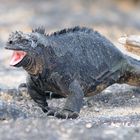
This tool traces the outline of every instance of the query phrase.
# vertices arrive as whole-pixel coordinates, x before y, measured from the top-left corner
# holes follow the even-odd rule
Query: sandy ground
[[[139,17],[140,7],[139,3],[135,4],[129,3],[125,1],[119,2],[108,0],[86,0],[88,1],[80,0],[75,1],[73,0],[69,1],[65,0],[40,0],[39,2],[36,0],[25,0],[24,2],[19,0],[7,1],[9,0],[1,1],[0,8],[0,14],[1,18],[0,23],[0,42],[1,46],[0,50],[1,54],[0,57],[0,127],[0,140],[14,140],[25,139],[27,140],[32,138],[36,140],[39,139],[60,140],[81,139],[79,140],[103,139],[107,140],[112,139],[137,139],[140,135],[140,128],[139,130],[140,122],[140,89],[135,87],[131,87],[127,85],[120,85],[116,84],[99,94],[90,99],[85,98],[85,104],[80,113],[80,117],[75,120],[65,120],[57,119],[54,117],[47,117],[35,103],[30,98],[26,91],[19,94],[17,90],[18,85],[22,82],[25,82],[26,77],[26,73],[21,69],[14,68],[9,66],[9,60],[11,56],[11,51],[4,50],[3,48],[11,31],[20,30],[27,32],[31,31],[31,27],[37,27],[42,25],[46,27],[46,32],[50,33],[56,30],[77,25],[83,26],[87,26],[99,31],[112,41],[122,51],[128,54],[122,46],[119,45],[117,41],[119,37],[125,34],[139,34],[140,28],[140,15]],[[49,101],[49,105],[62,107],[66,99],[53,99]],[[132,56],[138,59],[140,57],[129,53]]]

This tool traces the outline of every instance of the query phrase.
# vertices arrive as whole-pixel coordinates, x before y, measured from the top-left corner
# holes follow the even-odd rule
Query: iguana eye
[[[27,39],[23,39],[22,42],[22,44],[27,44],[28,42],[28,40]]]

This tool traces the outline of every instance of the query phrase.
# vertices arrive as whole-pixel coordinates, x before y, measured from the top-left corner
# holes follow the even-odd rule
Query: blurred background
[[[0,88],[17,87],[20,82],[24,82],[26,78],[25,72],[21,69],[14,68],[9,66],[9,62],[12,52],[4,49],[3,48],[7,40],[9,35],[12,31],[19,30],[26,32],[32,31],[30,30],[36,27],[43,26],[46,28],[46,32],[49,33],[58,30],[78,25],[93,28],[103,34],[108,38],[114,43],[117,44],[119,37],[125,34],[140,34],[140,0],[23,0],[0,0],[0,53],[1,51],[0,58]]]

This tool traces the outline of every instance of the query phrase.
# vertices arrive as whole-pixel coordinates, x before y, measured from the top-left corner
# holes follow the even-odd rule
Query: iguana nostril
[[[9,43],[10,44],[12,44],[14,42],[10,40]]]

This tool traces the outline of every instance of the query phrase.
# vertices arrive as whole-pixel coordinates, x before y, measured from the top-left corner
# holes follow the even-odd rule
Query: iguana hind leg
[[[124,83],[134,86],[140,86],[140,61],[139,61],[128,56],[127,55],[128,63],[126,66],[126,68],[124,74],[124,76],[119,80],[123,83]]]

